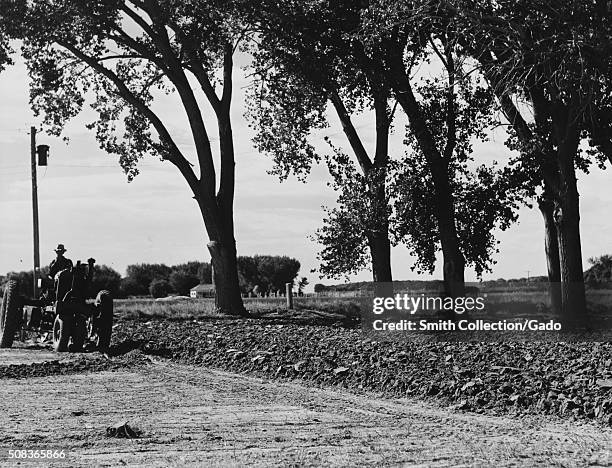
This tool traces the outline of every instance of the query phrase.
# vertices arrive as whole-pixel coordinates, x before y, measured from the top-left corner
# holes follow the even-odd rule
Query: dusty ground
[[[24,346],[19,346],[19,344],[15,344],[13,348],[7,349],[0,349],[0,365],[12,365],[38,363],[61,359],[63,357],[52,351],[49,346],[36,345]]]
[[[59,448],[65,450],[69,457],[53,466],[328,466],[391,465],[420,466],[612,466],[612,430],[590,425],[582,425],[550,417],[514,419],[468,414],[424,404],[416,400],[389,400],[328,389],[317,389],[291,383],[280,383],[172,363],[164,360],[154,360],[147,365],[118,371],[0,380],[0,446],[3,452],[2,466],[16,466],[5,459],[8,448]],[[25,363],[59,358],[45,349],[14,350],[0,351],[0,365]],[[107,437],[106,428],[122,420],[141,431],[140,439],[120,439]]]

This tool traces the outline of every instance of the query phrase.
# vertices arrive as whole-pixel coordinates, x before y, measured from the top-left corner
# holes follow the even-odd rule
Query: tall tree
[[[491,101],[490,93],[467,74],[462,59],[448,35],[429,33],[415,39],[404,30],[395,37],[381,36],[376,28],[376,2],[337,2],[329,4],[314,1],[297,3],[250,2],[261,44],[256,55],[261,82],[257,88],[254,113],[258,132],[256,141],[263,150],[273,154],[281,177],[292,171],[302,173],[321,157],[307,139],[313,129],[325,128],[328,118],[324,111],[334,109],[351,146],[354,159],[335,148],[326,158],[335,189],[340,192],[338,207],[330,211],[316,238],[325,246],[320,255],[324,275],[335,276],[359,271],[369,260],[365,250],[368,245],[375,281],[390,281],[390,242],[406,242],[419,259],[418,265],[431,272],[439,244],[443,253],[446,294],[459,296],[463,294],[465,264],[473,265],[479,274],[490,265],[495,242],[492,233],[494,227],[506,228],[515,218],[516,196],[494,171],[481,168],[475,173],[469,169],[472,138],[483,136]],[[390,159],[388,143],[390,127],[395,109],[393,96],[402,104],[410,120],[407,160],[398,165]],[[405,77],[415,100],[416,109],[408,106],[397,82],[396,55],[407,51],[412,53],[408,67],[414,69],[435,59],[439,68],[434,79]],[[364,130],[358,131],[351,121],[352,115],[369,108],[374,114],[376,137],[374,158],[370,157],[363,143]],[[466,240],[459,239],[458,222]]]
[[[562,314],[570,320],[581,319],[586,308],[579,221],[580,215],[576,169],[588,170],[591,154],[602,168],[606,159],[612,161],[612,114],[611,110],[612,72],[612,16],[608,2],[602,1],[571,2],[557,1],[516,2],[502,1],[491,4],[458,0],[445,5],[445,9],[458,19],[466,46],[480,62],[484,73],[498,96],[500,106],[511,125],[527,171],[535,167],[537,176],[542,187],[539,205],[545,219],[547,255],[550,281],[561,283],[560,291],[552,289],[553,306],[560,301]],[[583,151],[581,144],[588,141],[590,145],[588,151]]]
[[[275,172],[282,179],[292,172],[303,178],[308,173],[313,162],[323,159],[308,139],[312,132],[327,127],[330,117],[327,112],[329,106],[340,121],[352,153],[352,158],[345,154],[331,138],[326,139],[332,150],[324,156],[333,179],[333,187],[340,193],[339,208],[329,211],[323,228],[316,237],[323,244],[321,274],[335,277],[356,272],[371,264],[374,282],[392,282],[387,183],[387,168],[389,161],[389,134],[393,117],[393,108],[389,105],[390,91],[382,71],[383,64],[379,57],[366,54],[361,44],[346,34],[359,23],[360,7],[346,1],[322,5],[316,2],[264,1],[244,3],[244,9],[257,30],[258,46],[254,53],[254,66],[258,82],[253,88],[250,115],[257,130],[255,142],[259,149],[273,156],[276,166]],[[356,127],[354,119],[360,112],[370,112],[375,123],[374,148],[368,149],[365,141],[368,135]]]
[[[454,178],[454,162],[457,146],[457,81],[460,77],[461,60],[454,39],[456,32],[451,28],[441,33],[426,23],[416,23],[407,21],[401,16],[406,8],[418,8],[429,5],[425,2],[403,4],[380,0],[365,3],[357,38],[365,43],[370,54],[381,51],[385,66],[385,76],[393,91],[396,99],[408,118],[411,133],[425,159],[433,187],[431,201],[443,257],[443,269],[445,292],[451,296],[463,296],[465,291],[465,275],[466,259],[462,251],[457,228],[455,196],[451,182]],[[444,117],[442,139],[435,134],[436,120],[440,114],[434,114],[432,122],[419,97],[415,80],[417,68],[428,61],[428,50],[432,45],[442,64],[447,82],[442,105],[438,107]]]
[[[235,164],[231,117],[233,55],[245,36],[245,28],[233,15],[231,2],[216,0],[101,0],[93,3],[77,0],[29,1],[27,14],[14,20],[21,22],[20,35],[24,42],[23,50],[32,80],[31,103],[35,112],[44,114],[44,122],[52,133],[59,134],[67,120],[77,115],[88,97],[93,96],[92,106],[99,116],[89,127],[95,130],[101,148],[119,156],[119,161],[130,180],[138,174],[138,161],[147,154],[155,155],[173,165],[185,179],[198,205],[209,239],[208,246],[215,272],[216,302],[219,311],[232,314],[245,314],[238,283],[233,214]],[[163,115],[155,111],[153,104],[156,94],[175,92],[188,119],[197,166],[192,163],[173,137],[172,131]],[[216,166],[204,112],[207,105],[213,111],[219,136],[219,167]],[[201,90],[206,100],[198,97]]]
[[[385,0],[372,0],[359,3],[361,9],[360,22],[351,31],[352,40],[360,43],[368,56],[381,58],[383,77],[408,119],[409,125],[408,143],[410,150],[401,185],[406,190],[400,201],[403,205],[404,223],[398,234],[412,238],[412,247],[419,255],[419,266],[431,271],[438,244],[442,253],[445,294],[456,297],[465,295],[465,266],[472,265],[479,274],[490,266],[495,242],[491,232],[495,227],[506,228],[515,218],[518,198],[514,192],[506,194],[503,185],[497,170],[479,169],[475,172],[469,169],[472,139],[483,136],[490,104],[490,94],[472,77],[463,50],[457,45],[455,28],[438,28],[430,21],[406,21],[404,12],[429,8],[436,2],[396,2]],[[422,68],[427,69],[436,76],[431,79],[423,78]],[[488,193],[476,180],[486,184],[495,183]]]

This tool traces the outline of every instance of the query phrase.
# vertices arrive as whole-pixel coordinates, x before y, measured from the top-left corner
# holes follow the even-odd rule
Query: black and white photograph
[[[0,467],[612,467],[612,33],[612,0],[0,0]]]

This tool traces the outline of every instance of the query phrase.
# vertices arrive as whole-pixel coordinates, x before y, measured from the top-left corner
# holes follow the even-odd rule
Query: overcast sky
[[[93,112],[87,110],[67,127],[65,134],[70,140],[69,144],[39,133],[38,143],[52,146],[49,166],[38,171],[41,263],[46,265],[53,257],[53,247],[63,242],[68,250],[67,255],[74,260],[95,257],[99,263],[110,265],[123,274],[127,264],[149,262],[173,264],[194,260],[209,261],[204,228],[197,207],[184,181],[173,166],[151,157],[141,162],[141,174],[129,184],[114,157],[101,151],[85,124],[93,120]],[[328,178],[325,167],[315,167],[307,185],[292,179],[282,183],[266,172],[271,168],[271,160],[253,150],[250,139],[252,134],[243,117],[244,107],[242,103],[247,82],[243,70],[235,70],[236,90],[233,102],[233,120],[237,165],[235,210],[236,234],[239,255],[282,254],[297,258],[302,264],[300,275],[307,276],[312,284],[323,281],[309,271],[317,266],[316,256],[319,246],[308,238],[322,222],[322,205],[333,206],[336,196],[326,185]],[[0,275],[10,271],[32,269],[32,218],[29,143],[29,127],[38,124],[28,106],[28,80],[25,66],[19,60],[0,75]],[[542,222],[538,210],[525,208],[521,211],[519,223],[498,236],[501,242],[497,265],[484,279],[517,277],[546,274]],[[588,176],[580,175],[583,253],[585,267],[587,258],[612,252],[610,237],[612,222],[609,211],[612,201],[612,172],[594,169]],[[164,118],[184,151],[193,155],[193,147],[182,110],[176,105],[176,95],[157,100],[155,108]],[[410,272],[413,261],[402,246],[392,249],[394,279],[429,279]],[[489,143],[477,147],[479,161],[507,159],[509,153],[503,144],[504,134],[499,131]],[[332,127],[313,140],[324,149],[323,135],[330,135],[337,145],[348,146],[339,125],[332,114]],[[368,115],[355,122],[369,149],[373,146],[374,130]],[[391,144],[392,154],[402,154],[402,125],[397,125]],[[365,271],[351,279],[371,280],[371,272]],[[442,278],[439,261],[434,278]],[[209,118],[211,134],[216,133],[213,119]],[[475,280],[473,272],[468,271],[466,280]]]

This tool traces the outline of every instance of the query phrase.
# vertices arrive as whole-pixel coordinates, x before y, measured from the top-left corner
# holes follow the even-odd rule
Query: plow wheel
[[[110,292],[106,290],[102,290],[98,294],[95,302],[97,310],[97,314],[90,323],[90,337],[94,342],[98,350],[107,350],[110,346],[113,322],[113,300]]]
[[[53,349],[57,352],[63,352],[68,351],[68,347],[71,335],[72,329],[72,318],[68,316],[60,317],[60,315],[57,315],[54,322],[53,327]]]
[[[79,316],[75,318],[73,322],[72,333],[72,342],[69,347],[70,352],[82,352],[87,336],[87,324],[84,318]]]
[[[18,294],[16,281],[10,280],[6,285],[3,294],[0,312],[0,348],[10,348],[13,344],[15,332],[18,330],[19,325],[21,309],[19,304],[20,300]]]

